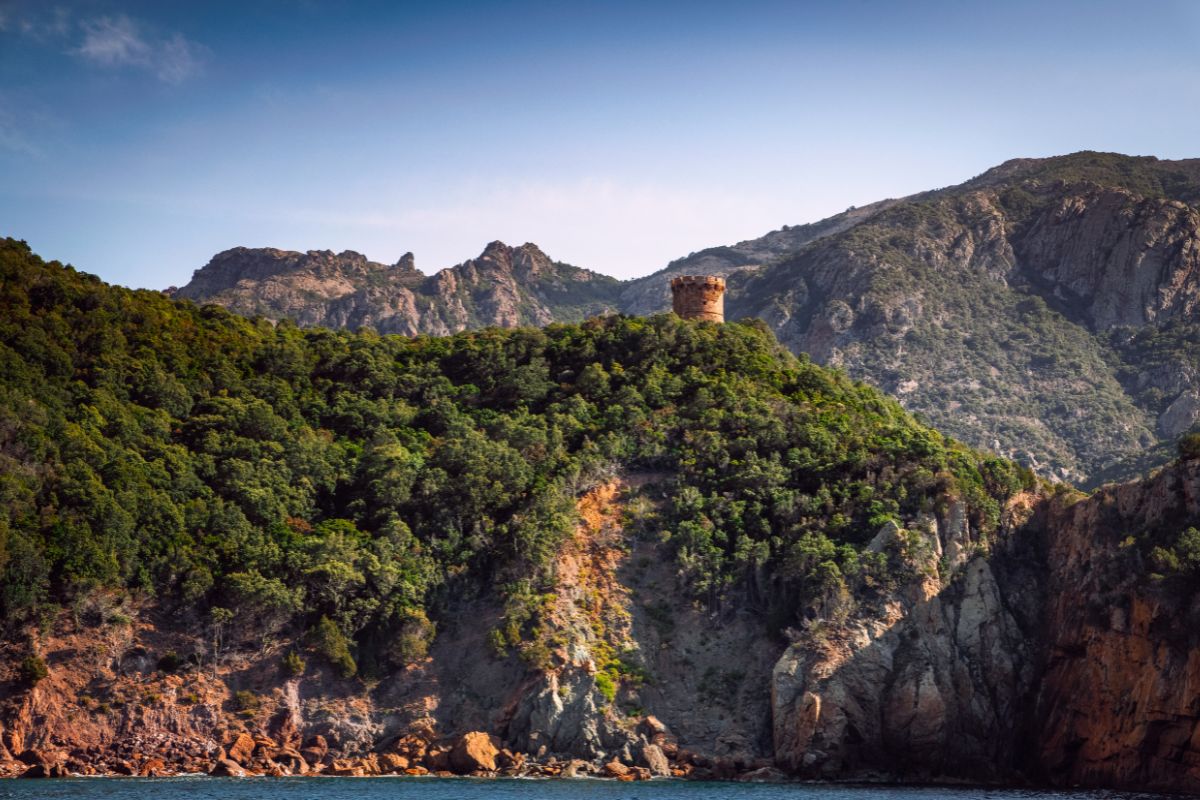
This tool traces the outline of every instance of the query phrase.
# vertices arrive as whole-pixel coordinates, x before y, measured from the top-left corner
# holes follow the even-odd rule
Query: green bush
[[[615,700],[617,690],[617,686],[616,682],[608,672],[602,671],[596,674],[595,679],[595,685],[597,689],[606,700],[611,703]]]
[[[1171,546],[1156,546],[1151,551],[1151,561],[1161,575],[1179,575],[1200,577],[1200,531],[1195,527],[1189,527],[1180,533]]]
[[[18,670],[20,679],[31,686],[35,686],[49,675],[49,670],[47,665],[43,659],[37,655],[29,655],[20,662]]]
[[[184,662],[175,651],[169,651],[160,657],[157,663],[158,670],[165,673],[173,673],[178,671]]]
[[[1185,460],[1190,460],[1200,458],[1200,432],[1185,434],[1178,442],[1178,449],[1179,457]]]
[[[290,651],[282,658],[282,668],[285,674],[292,677],[296,677],[302,675],[306,668],[306,660],[295,651]]]
[[[233,701],[235,710],[242,712],[256,712],[259,708],[261,704],[261,699],[254,693],[248,690],[240,690],[235,693]]]
[[[344,678],[350,678],[355,676],[357,672],[357,665],[350,651],[349,640],[333,621],[323,616],[311,632],[310,637],[316,651],[325,658],[338,672]]]
[[[395,634],[388,651],[391,662],[398,667],[414,663],[426,658],[436,632],[436,627],[428,619],[423,612],[411,612],[401,623]]]

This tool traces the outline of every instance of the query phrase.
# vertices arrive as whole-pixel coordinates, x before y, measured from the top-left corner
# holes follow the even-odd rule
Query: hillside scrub
[[[125,290],[32,254],[25,242],[0,241],[0,615],[7,626],[25,625],[103,589],[152,597],[198,628],[213,625],[231,645],[251,645],[283,631],[312,633],[306,640],[345,675],[378,673],[423,655],[436,627],[440,598],[519,587],[533,596],[550,585],[553,554],[576,523],[574,498],[621,469],[665,472],[667,501],[650,521],[676,554],[680,586],[700,603],[719,604],[731,591],[752,593],[782,626],[856,575],[883,584],[896,564],[863,550],[882,525],[965,500],[972,525],[985,534],[996,526],[1004,499],[1033,480],[1029,471],[968,449],[925,427],[878,391],[783,351],[763,323],[696,324],[670,316],[597,318],[578,324],[412,338],[274,325],[144,291]]]

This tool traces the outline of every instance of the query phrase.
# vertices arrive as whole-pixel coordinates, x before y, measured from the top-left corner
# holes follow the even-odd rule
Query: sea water
[[[0,798],[66,800],[100,798],[107,800],[339,800],[583,800],[1109,800],[1166,797],[1159,795],[1106,792],[1062,792],[956,787],[858,786],[805,783],[773,784],[709,783],[666,780],[634,783],[594,780],[557,780],[410,778],[290,778],[234,779],[198,777],[154,779],[96,778],[0,781]]]

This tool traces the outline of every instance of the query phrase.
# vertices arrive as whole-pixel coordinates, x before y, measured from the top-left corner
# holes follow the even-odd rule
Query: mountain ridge
[[[747,316],[764,319],[788,347],[881,387],[948,433],[1032,466],[1043,474],[1088,485],[1133,475],[1166,459],[1174,439],[1200,422],[1200,380],[1192,366],[1200,357],[1192,334],[1200,313],[1200,159],[1173,161],[1084,151],[1066,156],[1010,160],[957,185],[874,203],[808,225],[786,226],[756,239],[697,251],[645,277],[620,282],[587,274],[519,276],[503,269],[483,275],[459,265],[466,279],[453,289],[432,289],[401,308],[365,291],[351,304],[357,311],[306,315],[302,297],[293,303],[302,323],[349,327],[375,322],[382,332],[443,333],[471,327],[570,321],[598,312],[649,314],[670,308],[668,278],[688,272],[726,276],[728,318]],[[215,299],[242,313],[255,314],[255,285],[229,295],[190,294],[199,301]],[[483,292],[492,284],[504,287],[501,300],[458,311],[457,293]],[[955,386],[955,398],[946,403],[942,386]],[[381,303],[384,315],[370,313],[371,303]],[[1157,364],[1153,370],[1138,369],[1146,359]]]
[[[168,296],[202,302],[215,302],[245,315],[292,319],[302,325],[332,327],[375,327],[380,333],[445,334],[483,325],[543,325],[555,319],[575,321],[610,309],[609,300],[618,281],[594,272],[552,260],[531,242],[514,248],[498,241],[489,243],[478,257],[426,275],[417,268],[412,253],[407,253],[391,266],[372,261],[350,249],[336,254],[329,250],[289,251],[272,248],[232,248],[218,254],[183,287],[167,290]]]

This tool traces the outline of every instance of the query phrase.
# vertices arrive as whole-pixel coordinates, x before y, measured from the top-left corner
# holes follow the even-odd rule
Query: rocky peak
[[[234,248],[219,254],[194,274],[191,282],[171,295],[199,302],[216,302],[242,314],[291,319],[301,325],[357,328],[369,325],[384,333],[441,335],[479,326],[543,325],[556,320],[569,321],[616,309],[617,280],[554,261],[532,242],[514,248],[499,240],[489,243],[478,257],[425,277],[417,268],[412,252],[406,253],[393,265],[377,264],[356,251],[313,250],[304,253],[264,248]]]
[[[387,270],[387,266],[372,262],[363,254],[350,250],[335,253],[330,250],[289,251],[272,248],[235,247],[218,253],[206,265],[195,272],[189,284],[175,291],[175,296],[200,302],[214,299],[222,293],[231,291],[240,286],[257,286],[270,282],[315,280],[327,284],[318,293],[327,296],[346,291],[353,279]]]
[[[512,247],[498,240],[488,244],[475,262],[492,262],[504,269],[523,269],[536,272],[553,265],[552,260],[536,245],[532,243],[526,243],[517,247]]]

